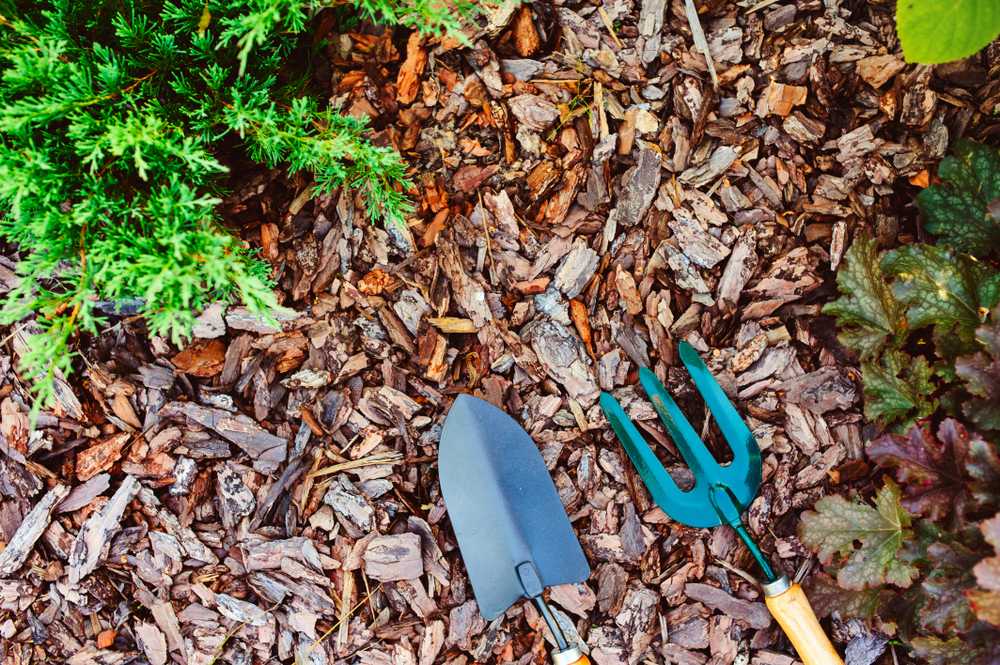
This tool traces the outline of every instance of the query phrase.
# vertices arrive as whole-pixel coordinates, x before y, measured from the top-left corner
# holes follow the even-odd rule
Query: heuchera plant
[[[940,181],[917,196],[926,230],[938,238],[937,245],[918,243],[879,253],[875,241],[863,235],[855,239],[836,280],[842,295],[823,310],[837,318],[841,342],[856,353],[861,361],[867,418],[890,430],[867,445],[868,457],[889,474],[871,505],[859,497],[827,496],[801,518],[800,539],[817,553],[830,575],[817,576],[813,597],[830,612],[877,620],[884,631],[901,636],[916,656],[933,664],[982,664],[1000,656],[1000,562],[995,549],[1000,541],[1000,465],[996,444],[1000,433],[1000,277],[996,262],[1000,245],[1000,150],[964,141],[939,166]]]

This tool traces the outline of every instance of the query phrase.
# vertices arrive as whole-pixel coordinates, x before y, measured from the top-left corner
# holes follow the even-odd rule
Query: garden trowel
[[[742,517],[756,496],[762,477],[762,465],[760,451],[754,436],[691,344],[680,342],[679,355],[733,454],[732,461],[725,465],[719,464],[654,373],[646,368],[640,368],[640,382],[674,443],[687,463],[696,482],[689,490],[680,490],[615,398],[608,393],[602,393],[600,401],[601,408],[656,503],[674,520],[695,527],[710,527],[722,524],[730,525],[745,544],[763,572],[766,582],[762,585],[766,605],[792,643],[805,665],[844,665],[825,634],[800,586],[777,574],[748,532]]]
[[[546,587],[585,581],[591,571],[537,447],[527,433],[510,416],[486,401],[464,394],[457,397],[446,418],[440,440],[439,467],[441,490],[481,614],[488,620],[501,615],[518,599],[531,598],[548,626],[558,647],[551,657],[554,665],[587,665],[590,660],[570,644],[542,595]]]

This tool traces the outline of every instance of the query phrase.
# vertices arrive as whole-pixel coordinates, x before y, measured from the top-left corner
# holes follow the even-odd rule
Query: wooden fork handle
[[[805,594],[799,584],[794,583],[781,590],[776,590],[775,595],[766,595],[765,602],[770,612],[779,624],[796,650],[804,665],[845,665],[819,623]]]

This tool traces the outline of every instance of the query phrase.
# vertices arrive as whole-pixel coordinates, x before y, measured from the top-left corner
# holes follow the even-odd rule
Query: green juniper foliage
[[[18,246],[20,284],[8,297],[0,318],[5,324],[34,317],[30,349],[21,359],[23,377],[35,387],[39,406],[51,401],[54,375],[71,370],[72,340],[79,331],[96,332],[102,322],[95,305],[99,301],[137,301],[151,333],[182,341],[201,308],[214,299],[236,299],[264,315],[276,306],[267,268],[221,225],[217,211],[227,170],[217,155],[222,140],[238,145],[257,162],[310,173],[320,193],[343,187],[360,190],[370,219],[399,224],[410,209],[403,192],[409,185],[400,156],[390,148],[374,146],[366,137],[366,123],[321,106],[305,90],[288,91],[279,78],[314,14],[334,5],[378,22],[411,26],[432,34],[456,30],[473,9],[466,0],[445,4],[446,0],[94,0],[90,2],[0,2],[0,237]]]

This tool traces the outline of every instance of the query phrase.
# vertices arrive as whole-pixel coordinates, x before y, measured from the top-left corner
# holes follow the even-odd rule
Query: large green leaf
[[[887,340],[898,341],[905,333],[907,325],[904,308],[895,298],[880,264],[875,241],[867,236],[857,236],[845,256],[845,260],[837,275],[837,282],[841,297],[825,306],[824,313],[835,316],[841,332],[839,338],[841,342],[858,353],[863,360],[876,357]]]
[[[911,330],[934,325],[936,337],[950,342],[939,346],[957,349],[975,348],[974,339],[976,329],[1000,297],[1000,273],[996,273],[987,265],[971,257],[940,246],[913,244],[886,252],[881,261],[882,272],[895,278],[892,288],[894,296],[906,306],[906,316]]]
[[[897,30],[905,57],[908,61],[926,64],[935,64],[958,60],[972,55],[987,45],[1000,34],[1000,3],[994,0],[898,0],[896,7]]]
[[[880,362],[866,362],[862,364],[865,400],[864,413],[869,420],[875,420],[888,424],[899,424],[904,427],[919,418],[925,417],[933,412],[936,404],[932,396],[936,388],[932,382],[933,370],[923,357],[912,358],[899,351],[888,351],[882,357]]]
[[[1000,152],[997,148],[962,140],[953,146],[953,155],[942,160],[937,171],[943,183],[926,188],[916,198],[925,219],[924,227],[930,232],[940,237],[943,242],[959,250],[981,257],[997,253],[1000,247]],[[1000,2],[989,0],[995,5],[1000,13]]]
[[[822,562],[829,563],[835,558],[845,560],[837,575],[838,584],[843,588],[858,590],[888,583],[901,587],[909,587],[918,572],[916,568],[901,559],[898,554],[904,540],[910,533],[910,516],[900,504],[900,488],[890,479],[886,477],[884,486],[877,494],[874,508],[863,502],[852,502],[839,495],[827,496],[816,502],[815,512],[809,511],[802,514],[799,530],[800,538],[804,544],[816,551]]]

